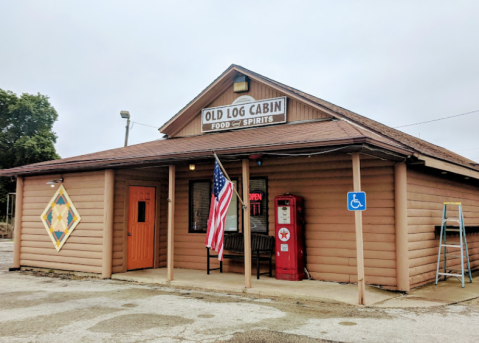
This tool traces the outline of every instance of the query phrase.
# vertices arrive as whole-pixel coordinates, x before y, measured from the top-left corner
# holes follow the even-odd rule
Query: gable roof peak
[[[178,119],[182,117],[181,123],[185,125],[205,106],[211,101],[218,92],[225,90],[229,83],[225,82],[229,78],[233,78],[234,71],[239,72],[255,80],[271,87],[290,97],[307,104],[324,112],[338,119],[345,119],[363,129],[365,129],[378,135],[395,141],[412,149],[418,153],[457,164],[472,169],[479,170],[479,166],[473,161],[446,149],[410,135],[351,111],[299,90],[276,81],[236,64],[231,64],[225,71],[178,113],[160,128],[160,132],[167,134],[169,136],[173,135],[181,129],[181,125]]]

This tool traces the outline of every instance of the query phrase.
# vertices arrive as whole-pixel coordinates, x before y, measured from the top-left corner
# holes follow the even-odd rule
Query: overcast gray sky
[[[26,1],[0,0],[0,88],[18,93],[40,93],[48,95],[60,118],[54,128],[58,135],[57,150],[63,158],[123,146],[125,122],[120,118],[119,110],[129,110],[134,121],[159,127],[175,114],[231,64],[237,64],[393,127],[473,111],[479,109],[479,1],[208,1]],[[405,128],[404,131],[479,161],[479,112],[457,118]],[[161,138],[156,128],[134,124],[129,143],[134,144]]]

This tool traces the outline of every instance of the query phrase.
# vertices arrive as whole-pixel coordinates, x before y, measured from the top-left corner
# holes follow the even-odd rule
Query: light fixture
[[[465,178],[466,180],[470,179],[470,178],[466,176]]]
[[[120,111],[120,114],[123,119],[130,119],[130,116],[129,111]]]
[[[193,171],[194,169],[195,171],[195,164],[190,164],[189,166],[189,170]]]
[[[46,182],[46,184],[51,186],[52,188],[55,187],[56,184],[58,183],[62,183],[64,179],[62,178],[61,178],[57,180],[54,180]]]
[[[126,147],[128,144],[129,129],[130,123],[130,115],[129,111],[120,111],[121,118],[126,119],[127,119],[126,129],[125,136],[125,141],[124,146]]]
[[[260,166],[262,165],[262,160],[263,154],[253,154],[248,156],[250,160],[252,160],[256,161],[257,165]]]
[[[447,174],[447,171],[442,171],[441,174]]]
[[[234,92],[236,93],[243,92],[247,92],[249,89],[249,80],[248,76],[242,75],[240,74],[234,77]]]

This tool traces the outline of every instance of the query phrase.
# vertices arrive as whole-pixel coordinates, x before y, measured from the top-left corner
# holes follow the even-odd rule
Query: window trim
[[[138,200],[137,203],[138,208],[137,209],[137,223],[145,223],[146,221],[146,201],[142,200]],[[141,212],[140,210],[141,208]]]
[[[211,179],[196,179],[192,180],[189,180],[188,197],[189,197],[188,202],[189,205],[188,210],[188,234],[206,234],[206,231],[196,231],[192,230],[191,223],[192,223],[193,199],[192,194],[193,188],[193,184],[195,183],[204,182],[208,182],[210,191],[211,192],[212,188],[212,183]],[[211,205],[211,193],[210,194],[208,208],[209,209]]]
[[[268,177],[266,176],[257,176],[253,177],[250,177],[250,182],[251,180],[255,180],[264,179],[266,182],[266,190],[265,194],[266,198],[266,228],[267,228],[266,232],[250,232],[252,233],[265,235],[269,236],[269,186]],[[242,213],[242,232],[244,235],[244,213]],[[252,190],[249,187],[250,191]],[[250,219],[251,221],[251,217],[250,215]],[[243,184],[243,179],[242,182]],[[243,197],[244,199],[244,194]]]
[[[240,232],[239,223],[239,209],[240,203],[241,202],[237,201],[236,212],[236,216],[237,220],[236,225],[236,230],[234,231],[224,231],[225,234],[233,234],[238,233]],[[236,181],[236,185],[238,188],[239,184],[239,179],[238,177],[235,177],[231,178],[232,183],[233,182]],[[237,196],[235,192],[234,192],[232,196],[235,197]]]

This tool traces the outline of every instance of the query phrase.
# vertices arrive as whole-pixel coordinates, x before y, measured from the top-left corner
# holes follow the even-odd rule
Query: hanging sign
[[[280,97],[278,98],[268,99],[219,107],[209,108],[202,109],[201,120],[202,121],[201,132],[207,132],[229,130],[250,127],[267,125],[285,123],[287,111],[286,106],[286,97]]]

